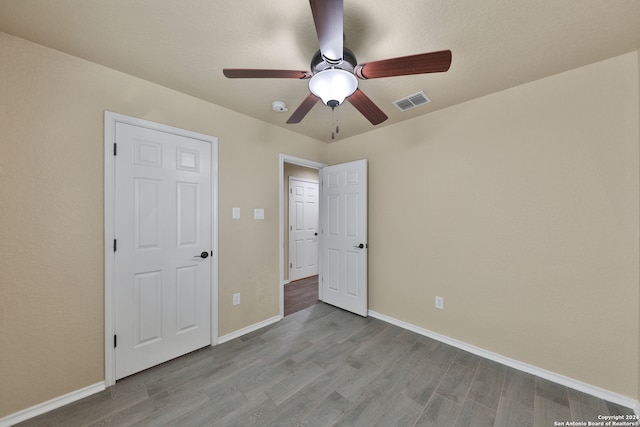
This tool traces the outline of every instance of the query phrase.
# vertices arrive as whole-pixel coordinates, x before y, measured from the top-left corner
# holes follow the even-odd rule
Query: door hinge
[[[290,269],[292,269],[292,263],[290,263]]]
[[[114,348],[118,347],[117,346],[117,335],[114,335]]]
[[[114,239],[113,244],[113,251],[116,252],[117,250],[117,239]]]
[[[113,146],[113,155],[116,156],[117,154],[117,143],[114,143]]]

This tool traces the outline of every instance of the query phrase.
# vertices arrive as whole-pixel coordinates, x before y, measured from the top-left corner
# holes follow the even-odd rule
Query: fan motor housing
[[[356,58],[352,51],[344,47],[343,52],[343,61],[338,64],[332,64],[327,62],[323,57],[320,51],[317,51],[312,58],[310,67],[313,74],[327,69],[334,68],[344,70],[354,74],[354,69],[357,64]]]

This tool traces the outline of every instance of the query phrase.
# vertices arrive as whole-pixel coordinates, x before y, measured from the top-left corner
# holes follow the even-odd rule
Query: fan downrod
[[[312,58],[310,66],[311,72],[314,74],[321,71],[331,68],[335,68],[344,70],[353,73],[357,63],[356,57],[351,50],[344,48],[343,51],[343,60],[337,63],[333,63],[327,62],[322,55],[320,50],[317,51]]]

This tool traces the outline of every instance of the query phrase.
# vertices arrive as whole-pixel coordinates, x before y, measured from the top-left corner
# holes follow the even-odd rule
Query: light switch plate
[[[235,219],[240,219],[240,208],[238,207],[234,207],[232,210],[232,218]]]
[[[263,220],[264,218],[264,209],[254,209],[254,219],[259,220]]]

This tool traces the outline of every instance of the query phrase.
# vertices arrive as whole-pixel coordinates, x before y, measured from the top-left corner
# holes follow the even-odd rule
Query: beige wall
[[[369,222],[370,309],[535,366],[637,399],[639,359],[639,120],[638,55],[634,52],[439,111],[413,120],[329,145],[330,165],[363,157],[369,160],[370,191]],[[433,308],[436,294],[445,297],[444,311]]]
[[[219,247],[220,253],[219,294],[220,298],[219,333],[223,335],[279,314],[279,274],[278,237],[279,152],[326,163],[327,145],[139,79],[0,33],[0,288],[0,417],[104,380],[103,249],[103,111],[109,110],[219,137]],[[251,213],[256,208],[265,208],[265,221],[253,221]],[[231,220],[231,207],[242,207],[242,220]],[[231,303],[233,293],[242,293],[242,304],[234,307]]]
[[[299,178],[319,182],[319,174],[318,170],[298,165],[288,163],[284,163],[284,183],[283,194],[285,195],[282,208],[284,213],[284,222],[283,226],[284,232],[284,280],[289,280],[289,235],[288,231],[289,227],[289,177]]]

